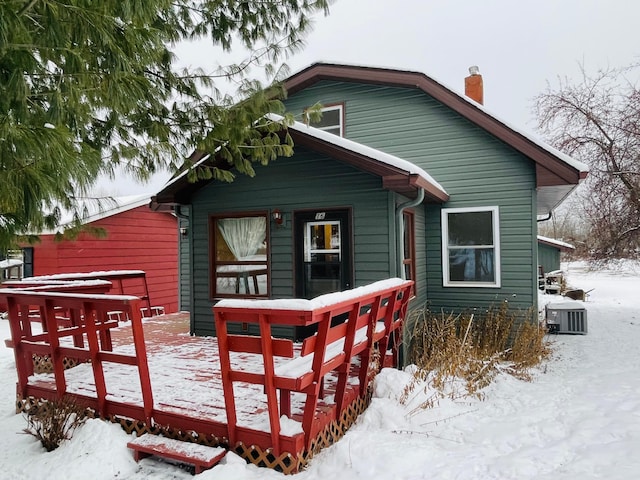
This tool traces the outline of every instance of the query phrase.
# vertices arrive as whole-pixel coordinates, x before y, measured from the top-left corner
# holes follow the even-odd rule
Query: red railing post
[[[367,326],[367,337],[369,341],[366,349],[360,354],[361,364],[359,375],[359,393],[360,397],[365,397],[367,386],[367,382],[369,375],[369,368],[371,363],[374,350],[375,338],[377,324],[381,303],[384,297],[384,294],[378,294],[371,303],[371,310],[369,314],[369,320]]]
[[[271,437],[275,455],[279,456],[281,451],[280,444],[280,415],[277,394],[274,381],[274,361],[271,332],[271,327],[267,315],[263,313],[258,316],[260,331],[264,374],[264,385],[267,398],[267,406],[269,414],[270,427]]]
[[[98,321],[94,305],[90,302],[83,302],[82,307],[82,314],[77,313],[83,317],[82,324],[86,333],[94,378],[98,405],[98,414],[102,416],[106,413],[106,398],[107,392],[102,362],[100,356],[100,346],[98,340],[98,334],[96,324]]]
[[[331,326],[332,311],[325,312],[318,323],[317,340],[315,346],[312,363],[313,379],[312,384],[307,392],[303,413],[303,419],[302,424],[305,437],[305,444],[306,448],[310,448],[314,419],[324,375],[323,374],[323,366],[329,330]]]
[[[64,358],[61,353],[59,340],[60,336],[57,323],[55,307],[52,299],[44,298],[44,308],[40,310],[44,316],[44,321],[47,327],[47,334],[50,351],[50,355],[56,386],[57,397],[62,398],[66,392],[66,381],[64,371]]]
[[[143,400],[143,407],[146,420],[150,427],[152,424],[152,420],[154,407],[154,403],[144,337],[144,332],[142,324],[139,298],[128,302],[128,307],[130,316],[135,350]]]
[[[234,448],[237,440],[236,431],[237,421],[237,417],[234,394],[234,389],[231,374],[231,366],[229,348],[226,323],[222,312],[216,312],[214,309],[214,317],[216,328],[216,335],[218,339],[218,346],[221,369],[221,374],[227,420],[228,440],[231,447]]]
[[[345,358],[344,363],[338,368],[338,380],[336,388],[335,397],[336,407],[338,412],[342,411],[351,365],[352,359],[351,357],[354,344],[358,321],[361,312],[362,302],[355,302],[352,307],[347,322],[347,331],[344,342],[344,347]]]
[[[28,377],[34,373],[33,360],[30,352],[25,351],[22,342],[28,332],[24,332],[24,323],[29,321],[28,317],[26,321],[21,314],[17,299],[12,297],[7,297],[7,303],[10,329],[11,333],[18,380],[17,385],[18,391],[23,398],[26,397],[26,390],[28,383]]]

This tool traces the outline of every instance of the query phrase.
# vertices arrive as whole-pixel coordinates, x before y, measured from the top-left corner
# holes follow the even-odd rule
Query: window
[[[486,287],[500,287],[499,211],[497,206],[493,207],[461,208],[442,209],[443,261],[443,286]]]
[[[312,121],[309,117],[307,120],[309,125],[324,131],[340,136],[344,136],[343,104],[337,104],[335,105],[329,105],[321,108],[322,116],[318,121]]]
[[[211,284],[211,298],[234,297],[268,297],[269,281],[268,244],[267,213],[253,213],[234,216],[210,216],[211,262],[212,279]]]
[[[416,280],[415,251],[415,218],[413,212],[408,211],[404,211],[403,215],[404,223],[404,252],[403,265],[405,277],[404,278],[408,280]]]

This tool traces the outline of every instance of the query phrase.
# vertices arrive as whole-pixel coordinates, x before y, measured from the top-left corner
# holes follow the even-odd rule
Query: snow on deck
[[[9,259],[0,260],[0,268],[5,269],[16,267],[23,265],[23,261],[18,259],[13,259],[9,258]]]
[[[161,411],[186,415],[190,417],[226,423],[226,415],[217,341],[216,337],[197,337],[188,335],[188,317],[184,314],[173,314],[149,318],[143,321],[149,369],[155,408]],[[236,382],[234,386],[236,406],[238,414],[238,425],[265,432],[270,432],[266,397],[263,386]],[[105,363],[104,370],[109,400],[142,406],[142,392],[135,367]],[[96,393],[91,366],[88,362],[65,371],[68,392],[95,397]],[[305,398],[304,394],[291,392],[291,408],[292,418],[281,417],[281,434],[291,436],[303,432],[301,422]],[[132,337],[130,325],[124,324],[112,330],[113,352],[134,355],[134,348],[130,341]],[[263,372],[261,355],[232,353],[231,362],[250,372]],[[42,373],[30,377],[30,385],[50,386],[54,381],[54,374]],[[325,403],[333,400],[332,394],[336,379],[328,375],[327,379]],[[274,357],[276,368],[288,359]],[[350,383],[356,385],[358,380],[350,377]]]
[[[108,277],[116,277],[139,276],[146,274],[143,270],[111,270],[107,271],[96,271],[81,273],[80,272],[74,273],[64,273],[38,276],[26,277],[22,280],[34,282],[47,282],[53,280],[80,280],[84,279],[88,280],[93,279],[102,279]]]

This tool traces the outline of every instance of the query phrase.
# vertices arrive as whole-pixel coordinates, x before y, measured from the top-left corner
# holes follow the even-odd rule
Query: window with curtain
[[[267,213],[258,213],[235,216],[212,216],[210,220],[211,256],[211,270],[212,274],[211,293],[212,298],[237,297],[268,297],[269,279]]]
[[[443,285],[448,286],[481,287],[500,287],[499,208],[495,207],[455,208],[442,210],[442,245]]]

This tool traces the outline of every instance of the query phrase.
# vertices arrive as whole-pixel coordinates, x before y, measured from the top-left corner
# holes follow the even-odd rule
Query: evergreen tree
[[[78,200],[89,192],[99,174],[111,174],[119,167],[141,181],[162,168],[177,169],[192,151],[216,152],[227,162],[215,168],[194,170],[192,175],[232,180],[229,167],[253,176],[252,162],[265,163],[279,155],[291,155],[292,139],[275,134],[280,127],[260,119],[267,112],[284,113],[278,88],[271,85],[267,91],[249,77],[251,65],[264,69],[269,79],[277,79],[277,66],[290,53],[299,48],[314,13],[327,10],[329,0],[0,0],[0,252],[13,244],[17,235],[57,227],[61,207],[73,211],[78,225],[83,217]],[[176,70],[173,50],[179,41],[207,39],[227,51],[239,45],[252,53],[246,61],[222,68],[212,75],[200,70]],[[215,84],[231,77],[240,85],[235,95],[223,95]]]

